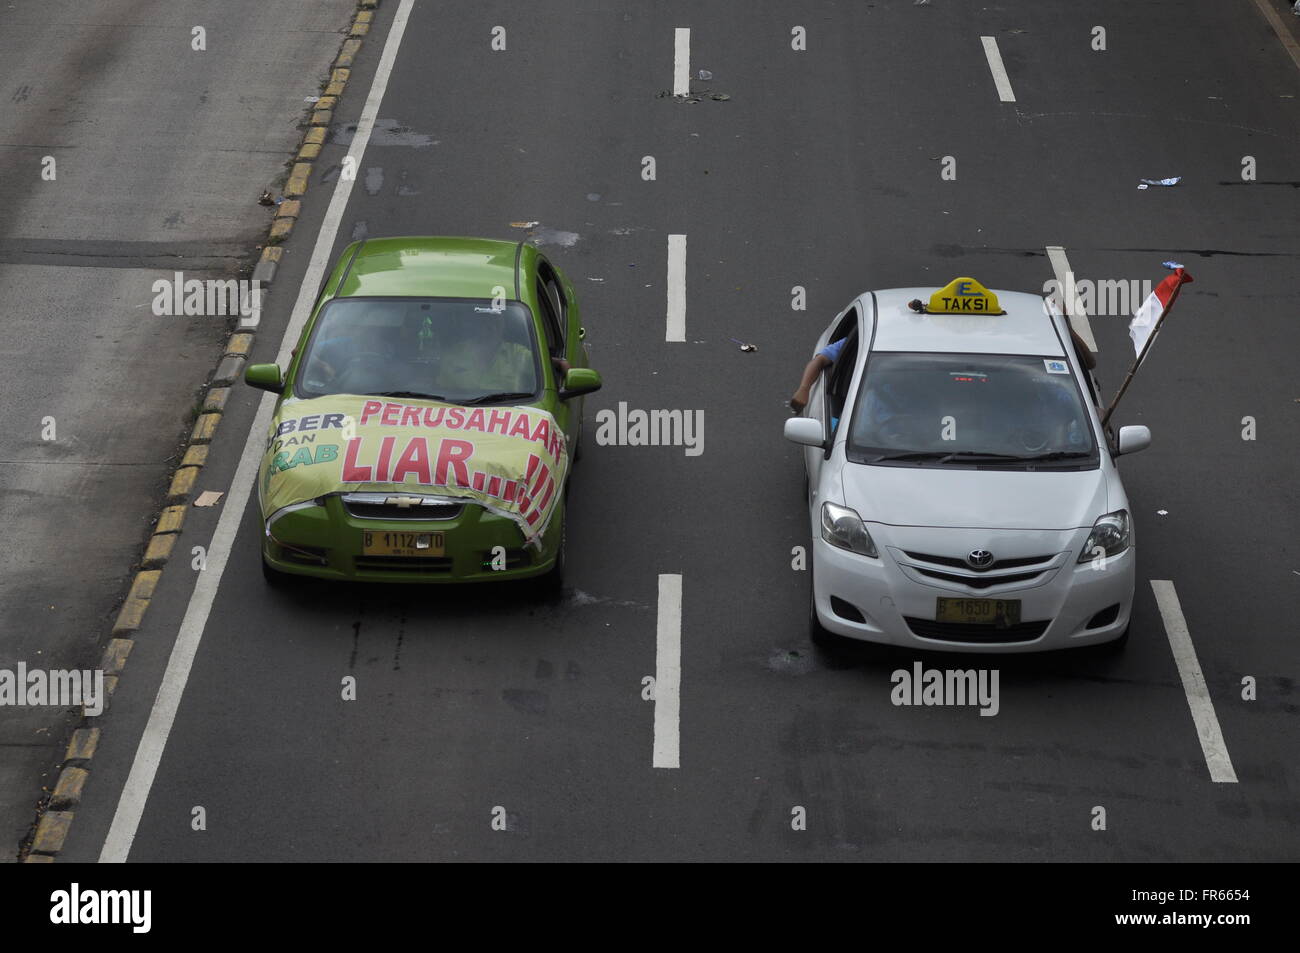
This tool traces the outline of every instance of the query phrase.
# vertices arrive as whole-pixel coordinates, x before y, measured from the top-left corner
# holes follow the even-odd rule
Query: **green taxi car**
[[[249,385],[279,394],[258,475],[264,573],[274,583],[293,575],[377,582],[467,582],[535,577],[544,588],[558,588],[563,574],[566,485],[581,437],[583,396],[602,386],[588,359],[573,285],[539,250],[527,244],[476,238],[408,237],[365,240],[347,246],[329,277],[288,366],[251,365],[244,376]]]

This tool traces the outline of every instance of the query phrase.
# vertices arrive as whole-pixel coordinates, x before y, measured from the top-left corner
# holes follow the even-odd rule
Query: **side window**
[[[543,296],[550,305],[554,315],[559,336],[558,341],[559,353],[563,352],[567,334],[567,303],[558,276],[548,263],[542,261],[539,265],[539,297]]]
[[[548,353],[553,356],[562,356],[564,350],[562,329],[553,299],[544,282],[539,278],[536,284],[535,292],[542,312],[541,316],[546,336]]]
[[[837,360],[827,371],[828,378],[826,385],[827,400],[825,405],[830,418],[837,420],[841,414],[848,395],[848,391],[856,364],[858,345],[858,310],[855,306],[848,311],[832,333],[830,343],[842,340],[846,341]]]

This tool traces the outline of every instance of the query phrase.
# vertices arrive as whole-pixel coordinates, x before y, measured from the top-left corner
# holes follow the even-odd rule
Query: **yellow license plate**
[[[936,621],[952,623],[993,624],[1009,625],[1020,623],[1021,600],[977,599],[942,597],[937,597]]]
[[[366,556],[388,556],[431,557],[444,555],[444,534],[440,532],[429,533],[372,531],[363,531],[362,554]]]

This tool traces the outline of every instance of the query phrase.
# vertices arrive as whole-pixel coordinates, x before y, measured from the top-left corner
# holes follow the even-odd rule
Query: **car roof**
[[[369,296],[398,296],[492,298],[496,287],[504,288],[506,298],[516,298],[516,267],[520,242],[461,237],[393,237],[364,240],[358,246],[336,295],[340,297]]]
[[[1052,321],[1045,299],[1039,294],[994,290],[1005,314],[999,315],[918,313],[908,308],[908,302],[917,299],[928,301],[936,289],[931,288],[900,288],[875,291],[877,319],[872,351],[931,352],[1044,355],[1061,355],[1065,353]]]

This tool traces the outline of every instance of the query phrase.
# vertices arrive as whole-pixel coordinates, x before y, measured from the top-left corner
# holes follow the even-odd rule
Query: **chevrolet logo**
[[[423,498],[418,496],[390,496],[385,499],[385,505],[394,505],[400,508],[405,509],[415,506],[419,506],[423,502]]]

